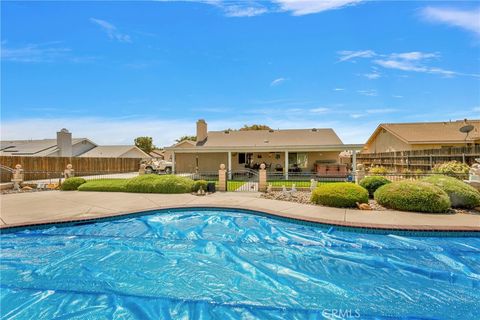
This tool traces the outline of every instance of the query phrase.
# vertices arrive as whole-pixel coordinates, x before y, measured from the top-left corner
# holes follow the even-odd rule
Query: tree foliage
[[[134,139],[135,146],[136,146],[146,153],[148,154],[154,150],[155,148],[155,146],[153,144],[153,137],[143,136],[142,137],[138,137]]]
[[[192,141],[196,141],[196,136],[191,136],[185,135],[181,137],[180,138],[175,140],[177,143],[187,140]]]
[[[260,130],[272,130],[268,125],[258,124],[254,124],[252,125],[245,125],[241,128],[238,130],[243,131]]]

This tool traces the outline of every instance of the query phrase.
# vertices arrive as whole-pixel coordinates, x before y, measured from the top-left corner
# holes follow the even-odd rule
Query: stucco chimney
[[[57,132],[57,146],[59,149],[59,156],[64,157],[71,157],[72,155],[72,134],[66,129],[64,128]]]
[[[207,124],[204,119],[199,119],[197,122],[196,137],[197,135],[197,142],[201,142],[205,140],[207,137]]]

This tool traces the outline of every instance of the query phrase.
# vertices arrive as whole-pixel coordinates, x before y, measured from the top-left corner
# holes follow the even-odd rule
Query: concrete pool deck
[[[393,211],[364,211],[349,209],[332,208],[284,201],[265,199],[260,197],[260,193],[239,192],[217,193],[202,197],[186,194],[140,194],[136,193],[60,191],[47,191],[0,195],[0,228],[56,222],[62,222],[93,219],[94,218],[116,216],[141,211],[169,208],[202,207],[219,207],[254,210],[278,216],[292,218],[307,221],[344,226],[407,230],[425,230],[480,231],[480,214],[427,214]]]

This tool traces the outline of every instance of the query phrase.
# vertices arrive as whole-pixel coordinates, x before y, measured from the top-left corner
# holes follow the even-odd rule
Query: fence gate
[[[249,169],[244,169],[246,170],[241,170],[231,171],[227,173],[227,191],[242,192],[257,192],[258,190],[259,180],[258,171],[253,170]]]

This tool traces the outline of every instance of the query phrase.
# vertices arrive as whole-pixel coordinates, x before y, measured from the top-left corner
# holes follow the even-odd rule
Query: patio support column
[[[172,174],[175,174],[175,152],[172,152]]]
[[[352,173],[354,173],[356,171],[357,167],[356,150],[352,150]]]
[[[228,175],[228,179],[231,180],[232,176],[232,165],[231,158],[232,156],[231,151],[228,151],[228,157],[227,161],[228,159],[227,165]]]
[[[285,163],[284,168],[285,180],[288,180],[288,153],[289,155],[288,151],[285,151]]]

